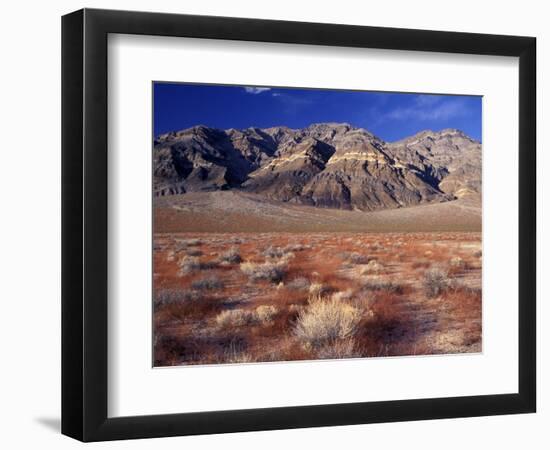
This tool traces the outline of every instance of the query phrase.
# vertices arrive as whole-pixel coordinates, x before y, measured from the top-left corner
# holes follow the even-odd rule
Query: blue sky
[[[355,126],[365,128],[388,142],[398,140],[426,129],[437,131],[446,128],[457,128],[481,142],[481,96],[464,96],[332,90],[256,87],[210,85],[155,82],[153,86],[154,92],[154,135],[187,128],[200,124],[221,129],[257,127],[261,128],[282,125],[292,128],[303,128],[313,123],[328,122],[345,122]]]

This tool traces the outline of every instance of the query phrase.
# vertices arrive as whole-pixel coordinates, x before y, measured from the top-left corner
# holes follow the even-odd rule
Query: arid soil
[[[269,209],[270,216],[249,213],[254,198],[238,199],[248,210],[227,205],[228,214],[212,214],[223,210],[223,197],[215,208],[207,201],[202,207],[198,200],[194,203],[182,197],[176,202],[159,199],[155,213],[154,260],[154,366],[235,363],[481,352],[481,240],[479,211],[466,203],[415,207],[411,221],[420,229],[409,229],[405,219],[400,222],[391,217],[395,212],[357,213],[363,222],[350,222],[352,211],[303,210],[285,206],[279,213],[287,215],[282,219],[274,209]],[[422,215],[422,208],[446,208],[456,208],[455,220],[435,214]],[[292,225],[301,223],[308,216],[308,231]],[[390,215],[386,221],[372,219],[376,213]],[[312,213],[324,217],[317,226]],[[430,227],[440,231],[421,232]]]
[[[333,232],[414,232],[481,231],[481,200],[479,196],[471,196],[452,201],[369,212],[315,207],[272,201],[262,196],[234,191],[217,191],[213,192],[201,192],[155,198],[154,228],[156,233],[193,232]]]

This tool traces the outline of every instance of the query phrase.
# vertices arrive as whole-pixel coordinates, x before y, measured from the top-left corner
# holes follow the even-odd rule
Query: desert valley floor
[[[154,366],[233,363],[461,353],[481,352],[481,218],[479,205],[465,200],[369,213],[312,208],[255,201],[254,197],[227,192],[155,198],[154,269]]]

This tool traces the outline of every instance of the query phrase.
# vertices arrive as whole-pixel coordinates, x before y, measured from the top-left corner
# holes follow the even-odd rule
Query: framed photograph
[[[84,9],[62,17],[62,174],[63,178],[62,257],[62,433],[83,441],[93,441],[536,412],[536,283],[535,38],[308,23]]]

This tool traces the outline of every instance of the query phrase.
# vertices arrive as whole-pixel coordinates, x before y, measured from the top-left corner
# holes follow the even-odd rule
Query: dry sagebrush
[[[449,287],[449,281],[448,274],[445,270],[438,268],[433,268],[425,272],[423,284],[427,295],[430,297],[436,297],[438,296]]]
[[[278,311],[277,307],[270,305],[260,305],[255,310],[237,309],[223,311],[216,316],[216,321],[217,325],[223,328],[241,326],[255,324],[269,324]]]
[[[242,258],[239,251],[236,247],[233,247],[228,250],[220,255],[220,260],[222,263],[229,264],[235,264],[240,263],[242,262]]]
[[[245,262],[240,264],[241,271],[249,277],[252,281],[265,280],[272,282],[281,282],[286,274],[287,266],[285,262],[269,262],[261,263]]]
[[[299,313],[296,323],[294,332],[296,336],[306,347],[319,348],[335,341],[352,337],[355,333],[362,316],[362,312],[359,308],[332,298],[316,297],[318,298],[310,298],[308,307]]]

